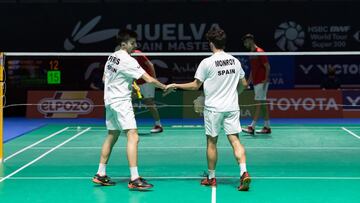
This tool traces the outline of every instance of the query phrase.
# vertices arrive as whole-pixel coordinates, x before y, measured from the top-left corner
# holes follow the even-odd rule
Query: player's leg
[[[120,128],[116,120],[116,117],[111,106],[107,106],[106,109],[106,125],[108,130],[108,134],[102,146],[99,165],[98,170],[96,174],[93,178],[93,182],[99,184],[106,186],[116,185],[115,184],[115,182],[111,181],[110,177],[107,176],[106,171],[106,167],[112,151],[114,145],[117,141],[120,134]]]
[[[100,159],[100,164],[107,164],[109,159],[114,145],[117,141],[120,134],[120,131],[118,130],[108,130],[108,134],[102,146],[101,154]]]
[[[151,129],[151,133],[158,133],[163,132],[163,128],[161,124],[160,117],[159,113],[154,100],[153,98],[144,98],[144,103],[148,109],[153,118],[155,122],[155,124],[153,128]]]
[[[267,93],[269,84],[267,83],[266,83],[261,90],[261,98],[258,99],[261,99],[262,109],[264,117],[264,127],[260,130],[256,131],[256,133],[263,134],[269,134],[271,133],[270,122],[269,108],[267,102]]]
[[[151,133],[158,133],[163,132],[163,130],[160,119],[160,116],[154,100],[155,96],[155,88],[153,85],[146,83],[139,86],[142,94],[144,98],[143,100],[145,105],[149,111],[153,118],[155,122],[155,124],[152,130],[151,129]]]
[[[215,173],[217,160],[218,156],[217,149],[217,141],[218,137],[217,137],[219,133],[221,128],[222,118],[223,118],[221,113],[213,112],[205,110],[204,113],[205,127],[207,143],[207,151],[206,153],[207,157],[208,173],[207,177],[202,180],[201,181],[201,185],[210,186],[216,186],[216,180]]]
[[[130,130],[125,130],[125,132],[127,135],[127,147],[126,151],[127,151],[128,164],[130,168],[135,167],[137,167],[137,162],[138,158],[137,153],[138,155],[138,148],[139,138],[138,134],[137,129],[128,129]],[[131,179],[135,179],[139,177],[137,170],[135,174],[131,174]]]
[[[239,140],[238,134],[228,134],[228,139],[233,149],[233,152],[236,160],[239,165],[240,169],[240,185],[238,186],[238,190],[241,191],[248,191],[250,186],[250,182],[251,182],[250,176],[246,168],[246,157],[245,148],[240,142],[240,138]]]
[[[240,113],[239,111],[235,111],[233,112],[229,112],[225,115],[224,122],[224,130],[232,147],[234,156],[238,163],[240,168],[240,185],[237,190],[244,191],[248,191],[251,180],[246,168],[246,157],[245,150],[244,146],[240,143],[240,140],[238,134],[241,132],[240,121],[239,122]]]
[[[129,182],[128,185],[129,189],[134,189],[139,190],[148,189],[153,187],[153,185],[149,183],[143,178],[139,176],[138,169],[138,148],[139,138],[138,134],[137,129],[128,129],[127,131],[126,129],[127,139],[127,154],[128,162],[130,170],[131,177]]]
[[[153,185],[146,182],[146,180],[140,177],[138,171],[138,147],[139,139],[136,122],[132,104],[130,99],[129,101],[123,101],[120,106],[117,106],[117,112],[116,110],[118,120],[117,120],[121,127],[127,135],[127,156],[129,168],[131,176],[128,186],[131,189],[138,189],[138,190],[151,188]]]
[[[211,178],[215,178],[215,174],[211,172],[216,170],[216,166],[218,154],[217,149],[217,141],[218,137],[212,137],[211,135],[207,135],[207,156],[208,170],[210,171],[209,176],[210,180]]]
[[[261,109],[261,99],[260,101],[261,94],[262,84],[256,84],[258,85],[254,85],[254,95],[255,107],[255,111],[253,115],[253,119],[250,125],[246,126],[248,127],[246,128],[241,129],[246,133],[253,135],[255,132],[256,124],[259,118]]]

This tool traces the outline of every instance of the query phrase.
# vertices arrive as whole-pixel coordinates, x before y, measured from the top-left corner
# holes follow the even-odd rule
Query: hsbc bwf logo
[[[302,26],[292,21],[287,21],[289,22],[284,22],[279,25],[275,31],[274,36],[275,42],[276,40],[276,45],[283,51],[296,51],[303,46],[305,39],[305,33],[303,30]]]

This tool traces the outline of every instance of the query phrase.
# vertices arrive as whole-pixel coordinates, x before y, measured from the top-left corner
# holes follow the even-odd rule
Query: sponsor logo
[[[206,39],[204,38],[206,31],[214,27],[219,27],[218,23],[165,23],[163,24],[130,24],[126,25],[127,28],[133,30],[137,33],[138,37],[138,41],[137,46],[143,51],[161,51],[165,50],[170,51],[209,51],[209,45]]]
[[[81,21],[78,21],[74,28],[72,32],[71,37],[65,39],[64,44],[64,49],[68,51],[75,49],[78,44],[88,44],[100,42],[114,37],[116,36],[119,30],[120,29],[109,29],[91,32],[100,21],[102,17],[101,16],[97,16],[88,22],[83,26]]]
[[[287,21],[289,22],[284,22],[279,25],[274,34],[274,38],[278,47],[282,50],[285,51],[295,51],[302,47],[304,43],[305,33],[300,25],[292,21]]]
[[[313,25],[307,27],[307,30],[310,42],[312,48],[320,49],[333,48],[337,49],[341,48],[345,48],[347,45],[347,40],[350,34],[351,26],[347,25]]]
[[[207,24],[209,23],[166,23],[162,24],[129,24],[125,25],[126,28],[134,30],[138,36],[137,47],[143,51],[160,51],[164,50],[173,51],[190,51],[192,50],[205,51],[209,50],[209,45],[206,39],[204,38],[205,32],[213,27],[219,27],[218,23]],[[81,21],[78,21],[72,31],[71,36],[66,38],[64,41],[64,49],[68,51],[74,50],[78,46],[82,44],[88,44],[101,42],[107,40],[116,36],[120,29],[113,28],[93,31],[95,27],[100,24],[102,16],[96,16],[84,25],[83,25]]]
[[[360,105],[360,96],[359,96],[355,98],[353,98],[349,96],[346,97],[347,102],[351,104],[351,106],[355,106],[353,107]]]
[[[308,74],[315,68],[316,71],[320,70],[324,75],[326,75],[328,71],[328,68],[331,67],[335,68],[336,72],[336,74],[353,75],[359,75],[360,73],[360,64],[312,64],[306,65],[300,64],[299,66],[302,71],[306,74]]]
[[[346,33],[350,31],[351,27],[352,26],[309,26],[308,29],[309,32],[316,33],[322,33],[326,32],[335,33]]]
[[[356,41],[359,42],[360,42],[360,31],[357,31],[353,36]]]
[[[177,73],[184,73],[191,72],[195,73],[197,69],[198,65],[196,62],[196,64],[192,64],[188,63],[182,64],[180,65],[176,63],[174,63],[173,71]]]
[[[344,105],[344,110],[347,111],[359,111],[360,109],[360,92],[358,91],[343,91],[343,98],[345,106]]]
[[[90,99],[86,98],[86,95],[82,94],[77,95],[78,98],[74,99],[74,93],[62,92],[55,92],[54,96],[51,98],[45,98],[41,100],[40,101],[38,107],[38,111],[43,114],[47,117],[58,117],[60,116],[56,114],[73,114],[72,118],[73,117],[75,117],[80,114],[87,114],[93,111],[93,103]],[[84,97],[82,98],[79,97]]]
[[[339,109],[335,98],[313,98],[307,97],[303,98],[299,97],[301,98],[269,98],[270,104],[270,110],[275,110],[286,111],[290,110],[299,111],[315,111],[313,110],[328,111],[334,110],[338,111]]]
[[[276,77],[270,76],[269,81],[270,84],[275,85],[281,85],[285,84],[284,79],[281,77]]]

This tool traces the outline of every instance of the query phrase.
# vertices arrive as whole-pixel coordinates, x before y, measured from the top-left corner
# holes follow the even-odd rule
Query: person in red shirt
[[[266,99],[269,83],[269,79],[270,67],[267,56],[263,55],[258,56],[250,56],[250,67],[251,65],[250,73],[248,81],[249,84],[252,83],[254,87],[255,98],[254,99],[256,103],[256,109],[254,114],[252,123],[246,128],[242,130],[249,134],[254,134],[255,132],[261,134],[270,134],[271,132],[269,117],[269,109],[266,103]],[[263,49],[256,45],[254,37],[252,34],[246,34],[242,39],[245,48],[252,52],[264,52]],[[255,131],[256,122],[259,118],[261,109],[264,111],[264,126],[261,130]]]
[[[158,111],[154,100],[155,94],[155,87],[152,85],[147,83],[142,79],[140,79],[135,82],[139,85],[141,93],[143,97],[143,101],[145,105],[150,112],[155,122],[153,129],[151,129],[151,133],[158,133],[163,132],[163,129],[160,120],[160,116]],[[152,62],[139,50],[134,50],[133,53],[139,54],[141,54],[133,57],[138,61],[138,62],[143,69],[151,76],[155,78],[156,78],[156,75],[154,66]]]

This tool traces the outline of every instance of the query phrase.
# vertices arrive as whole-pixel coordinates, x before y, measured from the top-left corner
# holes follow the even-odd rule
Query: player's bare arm
[[[153,63],[149,60],[148,59],[145,63],[145,64],[148,68],[149,72],[149,74],[154,76],[156,79],[156,74],[155,69]]]
[[[167,91],[171,89],[175,89],[192,90],[197,90],[201,87],[202,83],[200,80],[196,79],[192,82],[180,84],[172,83],[174,84],[167,85],[166,89]]]
[[[262,82],[265,83],[269,82],[269,80],[270,67],[269,63],[265,63],[264,65],[265,69],[265,80]]]
[[[146,82],[154,85],[154,86],[163,90],[165,90],[166,86],[166,85],[163,84],[156,79],[152,77],[147,73],[144,73],[141,78],[146,81]]]

